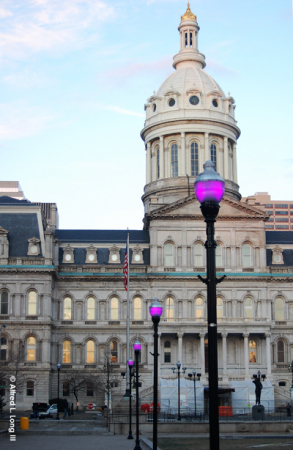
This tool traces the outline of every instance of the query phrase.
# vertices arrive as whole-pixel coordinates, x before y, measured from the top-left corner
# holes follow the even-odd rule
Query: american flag
[[[124,278],[124,285],[126,292],[128,289],[128,245],[126,245],[126,248],[124,262],[123,270]]]

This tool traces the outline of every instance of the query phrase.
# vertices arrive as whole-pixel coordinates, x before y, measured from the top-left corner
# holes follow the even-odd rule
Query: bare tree
[[[99,379],[97,373],[89,372],[85,370],[76,370],[70,371],[62,374],[61,378],[61,382],[66,383],[69,393],[74,395],[77,404],[79,400],[79,396],[81,392],[86,392],[88,386],[92,386],[92,388],[98,390],[99,388]]]
[[[23,367],[23,363],[25,359],[24,351],[21,346],[18,346],[16,350],[11,353],[9,360],[5,361],[1,361],[1,368],[0,379],[3,380],[4,384],[9,385],[9,382],[16,387],[14,389],[16,394],[22,393],[24,388],[27,377],[27,369]]]
[[[104,392],[107,399],[107,403],[108,409],[110,404],[111,388],[112,382],[117,380],[117,373],[115,370],[115,361],[111,352],[109,344],[105,349],[104,357],[104,361],[103,365],[99,369],[99,383],[97,387],[99,391]]]

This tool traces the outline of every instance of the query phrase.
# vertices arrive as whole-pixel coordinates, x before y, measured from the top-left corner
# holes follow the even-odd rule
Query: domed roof
[[[179,69],[175,71],[163,82],[158,90],[156,95],[160,97],[165,95],[169,91],[175,90],[179,92],[179,94],[184,95],[189,91],[193,90],[197,90],[204,95],[208,95],[212,92],[217,91],[223,96],[225,95],[221,88],[215,80],[203,70],[198,67],[187,67]]]

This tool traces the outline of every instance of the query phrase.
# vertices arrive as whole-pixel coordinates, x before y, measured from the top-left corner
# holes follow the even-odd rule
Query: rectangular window
[[[275,204],[275,207],[278,208],[288,208],[288,204]]]
[[[268,214],[273,215],[273,211],[266,211]]]
[[[264,206],[267,208],[272,208],[273,206],[273,204],[265,204]]]
[[[276,222],[287,222],[290,220],[287,218],[276,218]]]
[[[1,353],[0,360],[2,361],[6,361],[7,350],[5,349],[1,349]]]
[[[165,352],[164,355],[164,362],[167,363],[171,363],[171,353],[169,352]]]
[[[92,397],[94,395],[94,391],[93,384],[91,383],[87,383],[87,397]]]
[[[269,222],[273,222],[274,220],[274,218],[270,218],[266,221]]]
[[[293,209],[293,204],[290,204],[290,208]]]
[[[34,396],[34,382],[32,381],[28,381],[27,384],[27,394],[25,395],[30,396]]]
[[[289,229],[289,226],[287,225],[276,225],[276,229]]]
[[[265,225],[265,228],[272,229],[274,228],[274,225]]]
[[[70,394],[69,388],[69,384],[67,382],[63,382],[63,396],[69,396]]]
[[[276,211],[275,214],[278,215],[288,215],[288,211]]]

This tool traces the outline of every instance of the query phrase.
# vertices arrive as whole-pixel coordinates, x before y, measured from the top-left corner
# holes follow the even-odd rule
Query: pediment
[[[215,89],[213,90],[207,94],[209,96],[214,95],[212,96],[222,97],[223,94],[219,91],[219,90]]]
[[[193,194],[192,196],[184,198],[180,200],[154,210],[146,216],[150,220],[158,218],[167,219],[174,218],[187,218],[199,220],[203,219],[202,213],[200,209],[200,204]],[[232,199],[226,195],[221,202],[219,214],[217,220],[261,220],[265,221],[269,218],[268,214],[260,209]]]
[[[164,94],[164,96],[176,95],[179,96],[181,95],[180,92],[176,91],[178,90],[172,89],[167,90]]]
[[[6,235],[10,232],[9,231],[0,226],[0,235]]]

